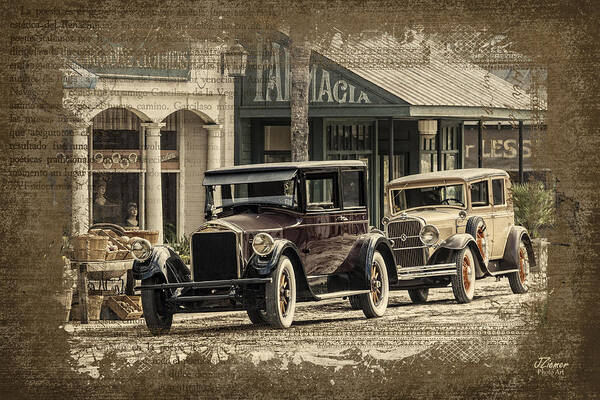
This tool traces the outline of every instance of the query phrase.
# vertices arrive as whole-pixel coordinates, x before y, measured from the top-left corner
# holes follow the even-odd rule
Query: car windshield
[[[446,206],[465,207],[464,185],[460,184],[449,185],[433,186],[416,188],[392,190],[392,200],[393,214],[407,209],[419,207]]]
[[[218,208],[225,208],[233,206],[248,204],[255,204],[293,208],[297,207],[297,194],[295,180],[282,181],[246,183],[217,185],[207,187],[207,202],[209,207],[214,206]]]

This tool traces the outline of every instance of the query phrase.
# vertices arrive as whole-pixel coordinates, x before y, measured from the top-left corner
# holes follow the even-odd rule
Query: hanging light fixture
[[[224,58],[224,66],[227,71],[229,76],[245,76],[248,54],[247,52],[241,44],[236,42],[235,44],[231,45],[227,51],[223,54]]]

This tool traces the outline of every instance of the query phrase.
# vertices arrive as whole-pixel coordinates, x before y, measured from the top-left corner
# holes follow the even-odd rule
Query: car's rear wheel
[[[368,318],[380,317],[384,315],[386,309],[388,304],[389,294],[389,286],[387,270],[384,258],[382,256],[379,251],[375,251],[370,269],[370,293],[358,295],[358,300],[365,315]]]
[[[294,269],[289,257],[281,256],[277,267],[271,274],[272,281],[266,284],[265,292],[266,310],[266,319],[271,326],[282,329],[290,327],[292,323],[294,315],[296,302],[296,285]]]
[[[149,289],[141,289],[141,296],[144,318],[149,331],[154,335],[161,335],[169,332],[172,324],[173,314],[168,308],[166,303],[167,297],[165,290]],[[146,279],[142,280],[142,286],[155,285],[163,282],[157,277],[151,277]]]
[[[429,289],[427,288],[422,288],[420,289],[409,289],[408,292],[410,298],[413,303],[417,303],[417,304],[426,302],[428,298]]]
[[[473,236],[481,254],[485,265],[487,266],[489,261],[490,252],[490,248],[489,233],[486,226],[485,221],[480,216],[476,216],[470,218],[467,222],[465,232]]]
[[[519,248],[519,260],[518,271],[508,274],[509,283],[512,291],[516,294],[522,294],[528,292],[528,281],[530,265],[528,252],[524,242],[521,240]]]
[[[251,322],[256,325],[263,325],[267,323],[267,318],[266,311],[256,308],[249,309],[251,308],[247,309],[247,314]]]
[[[465,248],[454,253],[453,260],[456,264],[456,274],[451,277],[453,292],[456,299],[459,303],[467,303],[472,301],[474,295],[475,279],[475,262],[471,251],[467,246]]]
[[[349,300],[351,308],[354,310],[358,310],[362,308],[359,298],[359,296],[355,295],[351,296],[349,296]]]

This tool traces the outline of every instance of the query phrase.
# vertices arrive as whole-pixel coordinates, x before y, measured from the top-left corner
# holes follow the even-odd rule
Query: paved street
[[[522,336],[531,330],[534,322],[532,312],[544,298],[544,293],[535,287],[526,295],[512,295],[507,279],[486,278],[477,282],[475,298],[471,304],[456,304],[450,287],[430,291],[429,301],[422,305],[412,305],[406,291],[392,292],[388,309],[384,317],[367,321],[361,312],[350,309],[348,301],[339,299],[298,305],[294,323],[289,330],[274,330],[268,327],[257,327],[252,325],[244,312],[176,315],[171,332],[168,336],[154,337],[148,333],[143,319],[132,321],[95,321],[86,326],[71,322],[63,328],[71,335],[73,369],[99,377],[98,364],[108,352],[113,360],[121,360],[124,365],[133,365],[140,361],[152,362],[150,355],[157,357],[154,362],[179,363],[193,354],[201,354],[214,364],[238,359],[258,365],[262,362],[275,362],[283,369],[290,363],[306,362],[336,368],[358,362],[351,352],[359,352],[363,358],[366,354],[375,359],[398,360],[442,346],[453,348],[456,341],[474,345],[449,354],[465,361],[476,360],[483,351],[511,351]]]

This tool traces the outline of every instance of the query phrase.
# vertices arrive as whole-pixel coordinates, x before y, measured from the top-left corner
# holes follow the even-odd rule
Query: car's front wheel
[[[296,285],[294,269],[289,257],[281,256],[278,265],[271,274],[272,281],[266,284],[265,292],[266,310],[266,319],[271,326],[282,329],[290,327],[292,323],[294,315],[296,302]]]
[[[518,271],[508,274],[509,283],[511,288],[512,292],[516,294],[522,294],[528,292],[528,281],[530,266],[528,253],[524,242],[521,240],[519,248],[519,260]]]
[[[173,314],[168,308],[166,302],[167,296],[165,290],[149,289],[141,289],[141,296],[144,318],[149,331],[154,335],[161,335],[169,332],[172,324]],[[146,279],[142,280],[142,287],[145,286],[159,284],[163,282],[157,277],[151,277]]]
[[[467,303],[472,301],[474,295],[475,279],[476,276],[475,271],[475,264],[473,255],[469,247],[465,247],[465,248],[454,253],[453,260],[456,265],[456,275],[451,276],[452,287],[455,298],[460,303]]]
[[[384,315],[386,309],[388,304],[389,294],[389,286],[387,270],[384,258],[379,251],[375,251],[370,271],[370,293],[358,295],[358,300],[365,315],[368,318],[380,317]]]
[[[418,304],[427,302],[429,290],[428,288],[422,288],[420,289],[409,289],[408,292],[410,298],[413,303],[417,303]]]

